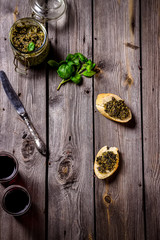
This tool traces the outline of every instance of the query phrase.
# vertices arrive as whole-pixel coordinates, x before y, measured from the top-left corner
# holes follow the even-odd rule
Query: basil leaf
[[[59,66],[63,64],[64,63],[66,63],[66,61],[62,60],[64,61],[60,61],[59,64]]]
[[[77,72],[79,71],[81,67],[81,63],[80,62],[77,66],[76,64]]]
[[[73,61],[75,65],[79,65],[80,61],[79,62],[79,58],[75,58],[74,60],[73,58]]]
[[[92,65],[92,61],[89,59],[87,62],[88,65]]]
[[[91,77],[95,75],[97,73],[94,71],[89,71],[91,72],[85,71],[81,74],[87,77]]]
[[[96,65],[94,62],[92,65],[92,70]]]
[[[75,65],[74,62],[70,61],[69,61],[66,63],[70,66]]]
[[[76,75],[70,77],[70,78],[74,83],[79,84],[81,81],[82,80],[82,76],[78,73],[74,74]]]
[[[57,72],[60,77],[64,79],[69,79],[71,76],[75,71],[75,67],[71,65],[66,64],[62,64],[58,69]]]
[[[29,52],[33,51],[35,48],[35,44],[32,42],[30,42],[27,48]]]
[[[76,57],[77,55],[82,63],[89,61],[88,60],[83,54],[79,53],[75,53],[75,55]]]
[[[86,65],[86,69],[88,72],[92,72],[91,71],[95,66],[97,64],[91,62],[93,61],[89,60],[86,64],[87,66]]]
[[[51,67],[58,68],[59,66],[59,65],[56,61],[52,60],[49,60],[48,63]]]
[[[66,58],[66,62],[71,61],[75,58],[73,54],[68,54],[68,56]]]
[[[88,65],[86,68],[87,71],[90,72],[91,72],[92,66],[93,65]]]

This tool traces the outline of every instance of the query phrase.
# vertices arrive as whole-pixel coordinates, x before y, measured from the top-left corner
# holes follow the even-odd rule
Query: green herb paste
[[[99,172],[104,173],[106,173],[106,171],[111,171],[114,167],[116,163],[116,153],[115,155],[112,151],[108,151],[101,154],[103,155],[98,157],[97,158],[96,160],[99,166],[98,168]]]
[[[22,23],[15,26],[15,27],[12,32],[12,43],[15,48],[20,51],[25,53],[29,52],[29,48],[28,47],[30,43],[34,44],[34,51],[38,50],[42,45],[44,41],[44,34],[40,27],[39,26],[24,24],[26,23]]]
[[[123,120],[129,116],[129,109],[126,105],[123,100],[121,100],[117,101],[113,96],[111,101],[110,101],[105,104],[104,103],[104,108],[105,112],[109,114],[109,116],[120,119],[121,120]]]

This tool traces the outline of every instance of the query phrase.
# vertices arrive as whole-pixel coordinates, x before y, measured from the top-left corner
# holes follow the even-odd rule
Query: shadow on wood
[[[55,45],[51,44],[51,41],[50,43],[50,49],[49,54],[47,58],[47,61],[51,59],[56,61],[59,62],[63,60],[64,60],[61,54],[60,55],[60,51],[58,51],[58,49],[55,42]],[[55,68],[50,67],[50,69],[54,69],[55,71]]]
[[[132,129],[136,127],[136,120],[134,115],[132,112],[132,119],[128,122],[121,125],[123,125],[128,128]]]
[[[18,217],[14,217],[17,222],[22,225],[26,232],[26,235],[30,236],[33,239],[43,239],[46,237],[42,236],[46,234],[44,232],[42,235],[41,229],[44,229],[44,222],[42,218],[41,220],[42,213],[42,209],[39,209],[36,204],[32,202],[31,207],[27,213],[23,215]],[[34,226],[34,231],[33,229]],[[31,235],[32,232],[32,237]]]

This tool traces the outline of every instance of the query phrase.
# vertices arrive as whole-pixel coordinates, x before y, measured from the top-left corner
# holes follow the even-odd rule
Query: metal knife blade
[[[4,89],[10,101],[16,110],[18,114],[19,114],[26,124],[35,142],[36,146],[38,150],[42,155],[46,155],[46,147],[44,143],[39,136],[32,123],[22,103],[19,98],[15,92],[8,79],[4,71],[0,71],[0,79],[2,83]]]
[[[2,82],[3,87],[11,103],[12,103],[19,115],[21,114],[25,114],[25,112],[26,112],[22,103],[19,98],[15,92],[8,79],[6,75],[3,71],[0,71],[0,78]]]

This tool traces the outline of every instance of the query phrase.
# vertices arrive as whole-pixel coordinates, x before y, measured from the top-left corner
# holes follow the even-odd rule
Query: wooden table
[[[21,218],[15,218],[4,212],[0,205],[0,240],[41,240],[45,239],[54,240],[76,240],[80,239],[127,240],[158,240],[160,231],[160,207],[159,199],[160,193],[159,132],[160,94],[159,81],[160,71],[159,67],[160,61],[160,0],[154,0],[139,1],[135,0],[95,0],[67,1],[68,9],[65,21],[49,22],[47,26],[51,46],[50,55],[56,60],[62,60],[70,53],[80,52],[94,60],[102,70],[92,79],[84,79],[81,86],[69,83],[61,87],[60,91],[56,90],[60,80],[56,72],[44,63],[40,66],[30,69],[28,76],[19,75],[14,71],[13,58],[8,36],[9,30],[15,20],[27,16],[31,16],[31,12],[28,1],[1,0],[0,9],[0,68],[5,71],[12,85],[19,96],[39,133],[46,142],[50,152],[50,157],[46,158],[39,154],[26,127],[8,100],[0,84],[0,150],[4,150],[14,154],[19,162],[19,183],[26,187],[31,194],[32,206],[29,212]],[[96,110],[95,101],[98,94],[110,92],[121,96],[132,110],[133,118],[129,124],[119,124],[105,118]],[[93,165],[95,156],[99,149],[105,145],[118,147],[120,152],[120,165],[118,170],[109,180],[100,180],[94,176]],[[1,184],[0,191],[0,201],[4,188]]]

